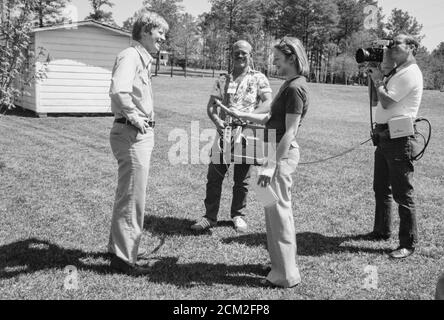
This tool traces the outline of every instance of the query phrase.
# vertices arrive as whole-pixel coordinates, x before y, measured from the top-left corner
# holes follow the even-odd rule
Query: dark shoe
[[[279,288],[279,287],[266,279],[262,279],[261,281],[260,279],[260,284],[265,287],[268,288]]]
[[[203,218],[191,226],[191,230],[196,231],[202,231],[207,230],[217,225],[217,222],[214,222],[205,217],[203,217]]]
[[[146,250],[142,251],[143,252],[138,253],[137,258],[139,260],[146,260],[150,259],[150,255],[151,253]],[[108,252],[107,251],[106,256],[107,258],[112,259],[115,255],[114,253]]]
[[[111,259],[111,262],[110,267],[114,272],[121,273],[133,276],[140,276],[148,274],[151,270],[149,268],[145,268],[141,266],[137,265],[132,266],[125,262],[125,261],[114,255]]]
[[[390,234],[386,235],[379,233],[373,231],[368,234],[364,235],[363,238],[364,240],[373,241],[386,241],[390,239],[391,237],[391,235]]]
[[[401,248],[401,247],[391,252],[389,256],[394,259],[402,259],[406,258],[414,253],[414,248]]]
[[[268,280],[267,279],[263,279],[259,282],[265,287],[270,288],[280,288],[282,289],[283,287],[276,285]],[[290,287],[285,287],[288,289],[297,287],[300,283],[300,282]]]
[[[272,266],[271,268],[271,264],[266,264],[261,266],[261,270],[265,277],[267,275],[271,272]]]

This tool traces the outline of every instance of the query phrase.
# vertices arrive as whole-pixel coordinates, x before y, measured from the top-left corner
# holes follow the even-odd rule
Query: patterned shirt
[[[234,81],[232,75],[222,75],[215,83],[212,94],[216,98],[221,100],[224,105],[235,108],[238,110],[251,113],[258,107],[261,95],[263,94],[272,92],[269,82],[265,75],[258,71],[253,70],[249,68],[245,75],[240,77]],[[230,93],[229,86],[230,88],[230,83],[235,84],[235,93]]]

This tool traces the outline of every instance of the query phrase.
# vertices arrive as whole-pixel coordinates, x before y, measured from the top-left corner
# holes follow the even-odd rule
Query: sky
[[[383,8],[383,12],[388,18],[392,9],[397,8],[407,11],[419,21],[423,26],[422,32],[425,36],[422,43],[430,52],[437,47],[440,42],[444,42],[444,21],[443,17],[444,11],[444,0],[378,0],[378,5]],[[143,0],[110,0],[115,4],[112,10],[115,21],[122,26],[122,22],[134,14],[134,12],[141,8]],[[210,5],[208,0],[183,0],[185,11],[195,16],[210,10]],[[72,0],[72,4],[77,8],[78,12],[79,20],[83,20],[89,13],[91,9],[88,0]]]

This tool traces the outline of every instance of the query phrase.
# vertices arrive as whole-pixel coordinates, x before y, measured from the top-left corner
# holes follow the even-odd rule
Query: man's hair
[[[253,49],[250,43],[245,40],[240,40],[238,41],[233,44],[233,48],[240,47],[246,47],[251,55],[251,52],[252,54]]]
[[[166,21],[163,17],[156,13],[145,9],[141,9],[138,13],[135,21],[133,27],[132,34],[132,38],[137,41],[141,40],[142,32],[148,31],[149,32],[156,28],[162,28],[166,33],[169,29],[168,23]]]
[[[284,37],[278,44],[273,47],[280,51],[288,57],[295,56],[296,67],[299,73],[304,76],[309,76],[309,64],[306,52],[304,47],[302,43],[298,38],[292,37]]]
[[[417,38],[416,37],[406,33],[401,33],[397,36],[401,36],[404,37],[404,40],[406,44],[412,46],[413,48],[413,55],[415,56],[420,46],[420,44]]]

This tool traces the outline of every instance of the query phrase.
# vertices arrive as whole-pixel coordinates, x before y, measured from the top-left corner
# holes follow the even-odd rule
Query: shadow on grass
[[[110,274],[109,263],[103,261],[109,260],[107,253],[87,252],[75,249],[66,249],[47,241],[33,238],[5,245],[0,247],[0,279],[8,279],[27,274],[54,269],[63,269],[69,266],[75,266],[78,270],[91,271],[102,275]],[[149,282],[170,284],[180,287],[191,287],[200,285],[227,284],[240,286],[259,287],[263,285],[259,282],[264,274],[263,264],[242,265],[236,265],[232,266],[224,264],[197,263],[177,264],[179,257],[166,257],[157,259],[150,263],[151,271],[148,277]],[[89,261],[98,259],[101,261],[93,261],[94,265]]]
[[[155,236],[161,236],[159,237],[168,236],[197,236],[205,234],[211,234],[211,228],[204,231],[194,231],[189,228],[197,221],[188,219],[172,217],[161,217],[154,215],[150,215],[145,217],[144,224],[144,229],[150,232]],[[234,228],[234,225],[232,221],[219,221],[215,228],[230,227]]]
[[[357,235],[333,237],[323,235],[316,233],[305,232],[303,233],[298,233],[296,237],[297,239],[297,254],[303,256],[321,256],[327,254],[332,254],[348,252],[349,253],[362,253],[381,254],[388,253],[390,249],[382,249],[359,246],[361,247],[346,245],[342,245],[344,242],[353,241],[365,240],[365,235]],[[254,233],[256,234],[243,235],[243,236],[227,238],[221,241],[227,244],[234,243],[238,243],[253,247],[258,246],[265,246],[267,241],[265,233]]]
[[[178,257],[164,257],[151,265],[151,271],[149,277],[151,282],[162,284],[170,284],[179,287],[183,287],[190,288],[195,286],[220,284],[247,287],[263,287],[264,285],[260,282],[266,274],[262,264],[229,265],[223,264],[195,263],[178,264]]]
[[[90,264],[81,260],[98,259],[107,259],[107,253],[91,252],[86,252],[75,249],[66,249],[47,241],[32,238],[26,240],[20,241],[2,246],[0,246],[0,279],[9,279],[23,274],[27,274],[50,269],[63,269],[68,266],[74,266],[80,270],[84,270],[93,271],[100,274],[109,274],[109,263],[97,264]]]
[[[166,236],[172,236],[176,235],[181,236],[191,236],[205,234],[201,232],[197,233],[190,229],[190,226],[196,222],[189,219],[170,217],[161,217],[153,215],[145,216],[144,225],[144,229],[152,233],[152,235],[161,237]],[[211,233],[208,230],[207,233]]]
[[[6,108],[0,109],[0,114],[2,115],[15,117],[32,118],[39,118],[39,115],[34,111],[30,110],[17,106],[11,109],[5,110]],[[95,117],[113,117],[113,114],[109,112],[105,113],[51,113],[47,114],[47,117],[56,118],[64,117],[75,118],[81,118],[86,117],[90,118]]]

